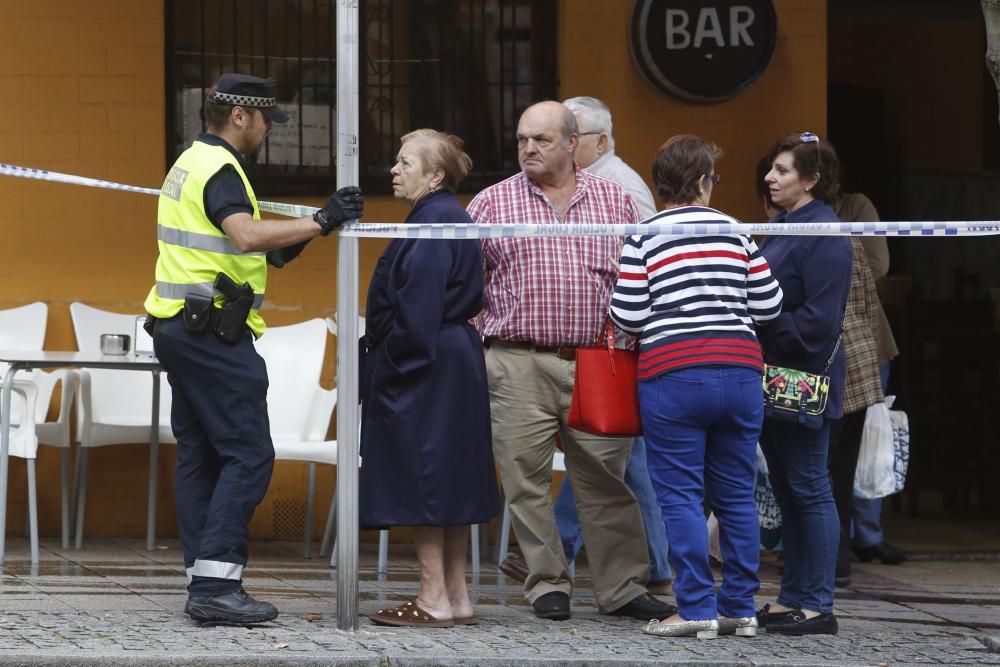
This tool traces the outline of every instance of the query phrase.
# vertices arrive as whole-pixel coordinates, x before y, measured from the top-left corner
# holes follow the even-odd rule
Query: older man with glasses
[[[612,118],[609,108],[602,100],[587,96],[580,96],[567,99],[562,103],[574,113],[579,127],[579,142],[575,157],[577,163],[588,172],[615,182],[625,189],[632,197],[643,220],[651,217],[657,212],[652,194],[642,177],[615,153],[615,142],[612,132]]]

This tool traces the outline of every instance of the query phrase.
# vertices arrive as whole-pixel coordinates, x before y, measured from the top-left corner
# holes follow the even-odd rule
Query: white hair
[[[588,96],[580,96],[564,99],[563,104],[572,111],[578,120],[578,124],[585,125],[588,131],[602,131],[608,136],[608,148],[613,149],[615,144],[612,132],[612,118],[609,108],[602,100]]]

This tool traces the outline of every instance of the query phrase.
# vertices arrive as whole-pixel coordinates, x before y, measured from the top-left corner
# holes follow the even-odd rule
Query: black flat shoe
[[[793,610],[778,612],[770,612],[771,604],[766,604],[756,612],[758,631],[766,631],[769,625],[782,622],[787,618],[794,614],[800,614],[801,610]]]
[[[860,562],[869,562],[874,559],[878,559],[881,563],[889,565],[896,565],[905,562],[908,558],[907,552],[886,542],[882,542],[878,544],[866,547],[856,547],[852,549]]]
[[[624,605],[610,612],[608,615],[625,616],[641,620],[659,620],[668,618],[677,612],[676,606],[663,602],[647,593],[638,596]]]
[[[769,634],[780,634],[797,636],[806,635],[835,635],[838,631],[838,623],[834,613],[824,613],[812,618],[807,618],[800,610],[791,614],[782,621],[769,626],[767,630]]]
[[[189,597],[183,611],[193,620],[205,623],[249,624],[262,623],[272,620],[278,616],[278,609],[270,603],[255,600],[244,591],[240,590],[231,593],[208,597]]]
[[[536,616],[543,619],[559,621],[570,619],[570,597],[564,592],[554,591],[541,596],[532,603],[532,607]]]

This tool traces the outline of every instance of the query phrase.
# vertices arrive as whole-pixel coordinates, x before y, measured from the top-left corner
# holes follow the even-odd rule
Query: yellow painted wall
[[[48,0],[40,3],[0,1],[0,162],[159,188],[165,171],[164,11],[160,0]],[[654,149],[674,132],[694,132],[719,143],[728,153],[718,167],[724,179],[714,204],[750,221],[759,215],[751,181],[755,161],[781,133],[803,128],[824,132],[826,102],[826,4],[824,0],[777,0],[780,36],[773,64],[753,87],[728,103],[697,106],[667,97],[645,82],[629,60],[626,35],[629,3],[622,0],[560,0],[559,57],[562,97],[585,94],[605,98],[613,111],[619,153],[645,176]],[[0,177],[0,232],[6,257],[0,264],[0,308],[44,300],[50,307],[45,349],[76,349],[67,306],[76,300],[113,311],[139,313],[150,285],[155,257],[155,198]],[[87,512],[87,535],[143,535],[145,526],[146,448],[139,446],[102,447],[91,454],[91,481]],[[335,313],[336,240],[319,238],[294,264],[271,274],[265,316],[272,326]],[[305,465],[279,462],[269,495],[253,520],[254,537],[274,536],[276,506],[304,498]],[[39,456],[41,531],[46,537],[59,534],[58,454],[42,447]],[[176,535],[173,507],[173,446],[164,446],[158,463],[161,481],[158,535]],[[9,525],[11,532],[23,530],[25,487],[23,463],[12,462]],[[390,198],[368,198],[368,220],[402,220],[408,209]],[[383,241],[363,240],[359,289],[361,299]],[[333,470],[324,469],[319,474],[316,525],[320,529],[332,489]],[[334,382],[332,338],[323,378],[328,387]],[[316,198],[299,202],[318,205],[326,193],[316,193]]]
[[[0,161],[14,164],[157,187],[164,174],[164,39],[162,2],[149,0],[50,0],[43,2],[0,2]],[[155,198],[0,177],[0,232],[5,259],[0,264],[0,308],[41,300],[49,303],[49,322],[45,344],[47,349],[76,349],[67,306],[76,299],[121,312],[138,312],[151,276],[151,257],[155,249]],[[89,533],[143,534],[146,464],[136,447],[109,447],[93,456]],[[39,455],[40,517],[43,536],[59,534],[58,453],[42,447]],[[9,530],[23,528],[25,492],[23,461],[12,459]]]

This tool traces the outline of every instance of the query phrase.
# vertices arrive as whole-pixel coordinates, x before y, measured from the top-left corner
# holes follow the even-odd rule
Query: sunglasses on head
[[[819,136],[811,132],[804,132],[799,135],[800,142],[805,143],[813,143],[816,148],[816,154],[817,172],[822,172],[822,166],[820,150],[820,140]]]

